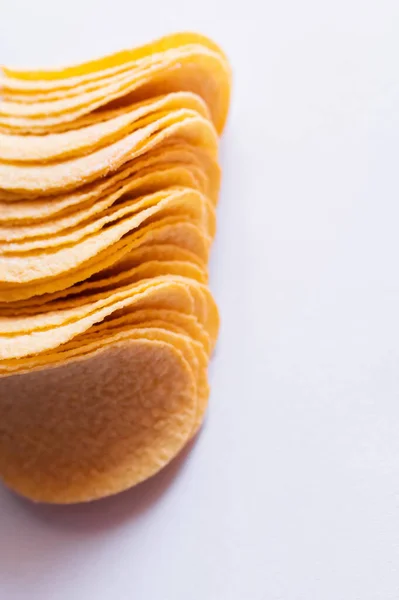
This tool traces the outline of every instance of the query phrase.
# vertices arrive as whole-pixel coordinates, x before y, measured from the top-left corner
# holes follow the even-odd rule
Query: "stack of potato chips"
[[[222,51],[210,40],[197,34],[176,34],[151,44],[73,67],[54,71],[20,71],[4,68],[0,83],[3,98],[0,104],[0,477],[14,490],[34,500],[62,503],[84,501],[116,493],[148,478],[168,463],[197,431],[203,419],[208,397],[207,366],[218,332],[218,311],[207,285],[207,267],[210,248],[215,232],[215,212],[219,189],[218,138],[226,120],[230,94],[230,68]]]

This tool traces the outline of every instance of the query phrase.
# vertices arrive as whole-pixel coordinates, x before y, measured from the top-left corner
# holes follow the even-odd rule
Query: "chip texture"
[[[219,138],[225,126],[230,100],[231,70],[224,52],[211,40],[195,32],[169,35],[143,46],[57,70],[26,71],[4,66],[1,73],[0,128],[0,478],[12,489],[32,500],[55,503],[85,502],[118,493],[154,475],[172,460],[201,427],[209,398],[208,364],[219,333],[219,311],[208,285],[208,261],[216,229],[216,210],[220,187]]]

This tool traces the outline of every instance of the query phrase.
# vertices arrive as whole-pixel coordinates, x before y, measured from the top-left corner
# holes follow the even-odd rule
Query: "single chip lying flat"
[[[231,73],[227,58],[214,42],[198,34],[185,33],[165,37],[144,46],[60,70],[28,71],[4,68],[0,76],[2,95],[0,102],[0,478],[11,488],[33,500],[60,503],[87,501],[119,492],[150,477],[166,465],[197,432],[203,421],[210,393],[206,370],[220,330],[218,308],[208,286],[208,259],[216,228],[216,214],[221,176],[218,160],[218,136],[225,125],[230,97]]]

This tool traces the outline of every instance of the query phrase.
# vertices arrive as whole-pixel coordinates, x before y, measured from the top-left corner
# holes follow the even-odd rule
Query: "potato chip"
[[[217,141],[216,134],[210,122],[193,111],[182,109],[173,111],[167,116],[130,134],[106,147],[84,156],[59,163],[46,165],[26,166],[11,164],[0,164],[0,188],[14,192],[50,194],[56,191],[73,189],[116,170],[129,160],[141,156],[172,136],[178,136],[198,145],[215,157],[217,153]]]
[[[213,344],[217,337],[219,321],[216,305],[206,286],[194,280],[176,275],[167,275],[128,284],[120,288],[75,301],[69,299],[52,303],[46,312],[16,317],[0,316],[0,360],[18,358],[45,351],[65,343],[117,311],[133,305],[137,308],[137,304],[154,305],[153,293],[157,303],[160,297],[165,307],[164,295],[169,295],[169,308],[177,307],[182,312],[195,315],[208,333]],[[191,306],[187,305],[186,291],[191,297]]]
[[[154,340],[134,339],[99,350],[81,360],[76,360],[53,369],[8,377],[1,380],[0,395],[0,470],[3,481],[14,490],[34,500],[59,503],[85,501],[113,494],[134,485],[156,473],[178,453],[192,433],[197,412],[194,376],[181,352],[169,344]]]
[[[150,176],[156,173],[153,185],[157,186],[156,177],[159,172],[171,168],[179,167],[194,173],[196,178],[200,178],[204,185],[204,191],[215,206],[220,183],[220,170],[216,161],[198,150],[181,144],[163,145],[144,156],[129,162],[120,169],[104,178],[99,182],[93,182],[80,187],[76,190],[65,194],[47,197],[34,197],[26,201],[14,195],[13,201],[0,200],[0,224],[7,226],[22,226],[35,223],[42,225],[58,218],[62,218],[82,208],[92,206],[103,200],[107,196],[113,196],[117,199],[121,190],[125,184],[131,185],[133,190],[145,185],[144,180],[138,181],[145,176],[150,190]],[[202,173],[202,178],[197,174],[200,169]]]
[[[20,240],[38,240],[68,231],[82,223],[86,223],[101,214],[123,197],[128,197],[132,202],[141,196],[174,187],[184,187],[198,190],[205,194],[204,186],[200,182],[201,171],[197,167],[171,166],[147,174],[143,171],[141,176],[130,179],[125,182],[121,182],[116,191],[95,202],[87,203],[50,220],[35,222],[28,224],[0,224],[0,242],[10,242]],[[214,219],[214,211],[209,205],[209,211]]]
[[[9,364],[9,373],[21,373],[41,369],[45,366],[58,366],[71,359],[83,356],[117,342],[139,338],[161,341],[171,344],[180,350],[190,366],[196,380],[197,396],[197,411],[192,433],[194,435],[202,421],[209,395],[209,388],[206,375],[208,359],[202,341],[195,340],[185,332],[184,328],[179,328],[167,321],[142,321],[135,319],[135,312],[128,322],[124,319],[118,319],[118,325],[97,327],[96,331],[79,337],[79,339],[63,345],[55,351],[38,355],[22,361],[14,361],[14,367]]]
[[[154,300],[151,294],[156,293],[156,300],[159,296],[163,300],[170,292],[170,297],[173,301],[183,302],[177,306],[179,311],[191,314],[194,306],[192,297],[189,291],[189,287],[195,284],[190,279],[187,285],[177,283],[169,277],[165,276],[154,279],[136,282],[115,287],[111,292],[94,289],[93,293],[87,293],[76,296],[58,298],[48,303],[44,303],[32,313],[28,312],[22,312],[17,315],[11,315],[1,314],[0,319],[0,335],[10,336],[15,334],[20,335],[37,330],[47,330],[52,327],[57,327],[66,323],[75,322],[110,305],[112,310],[94,322],[98,322],[115,311],[139,302],[143,299],[147,302]],[[123,301],[121,305],[115,306],[119,301]],[[0,351],[4,349],[0,347]]]
[[[211,113],[214,124],[219,133],[223,130],[229,102],[230,80],[230,72],[227,62],[219,54],[198,45],[193,44],[167,55],[158,62],[150,62],[150,66],[143,66],[110,78],[110,82],[104,81],[104,85],[93,90],[70,97],[46,102],[25,103],[4,101],[0,107],[0,125],[22,131],[47,130],[62,123],[74,121],[81,116],[108,104],[113,100],[129,95],[135,102],[163,93],[171,93],[177,91],[188,91],[200,95],[206,103]]]
[[[116,263],[133,250],[143,245],[160,244],[164,243],[176,245],[195,254],[199,260],[206,262],[208,254],[208,244],[201,231],[195,224],[185,221],[180,217],[166,217],[157,224],[142,228],[138,234],[134,233],[126,236],[114,245],[112,253],[107,249],[100,253],[92,260],[85,263],[78,268],[67,272],[64,276],[47,277],[28,285],[0,285],[0,302],[10,302],[27,299],[47,293],[52,293],[69,287]]]
[[[227,60],[223,51],[215,42],[203,35],[193,32],[182,32],[164,36],[154,41],[136,48],[119,51],[108,56],[59,69],[31,70],[25,70],[2,66],[3,70],[6,76],[2,84],[5,89],[16,89],[12,86],[7,88],[7,79],[14,79],[14,86],[22,90],[62,88],[66,83],[66,87],[75,87],[80,82],[70,78],[82,77],[95,78],[102,74],[107,75],[106,69],[114,69],[167,51],[176,49],[191,44],[197,44],[215,52]]]
[[[198,223],[203,229],[204,207],[201,195],[191,190],[176,188],[173,192],[166,196],[162,193],[152,195],[143,202],[155,202],[136,214],[129,215],[128,211],[135,210],[129,204],[121,207],[114,216],[116,220],[112,220],[112,215],[103,217],[101,222],[95,221],[86,227],[85,231],[79,230],[61,238],[57,247],[46,247],[40,252],[40,247],[47,241],[33,243],[9,244],[5,246],[4,253],[0,257],[0,283],[25,284],[48,277],[55,277],[74,269],[94,258],[120,240],[129,233],[139,230],[140,226],[152,217],[173,215],[174,210],[179,216],[185,215],[193,222]],[[108,224],[98,232],[95,228]],[[39,246],[39,250],[34,253],[35,246]],[[84,236],[81,240],[80,233]]]
[[[199,96],[186,92],[178,92],[154,98],[151,102],[137,103],[123,109],[120,115],[105,121],[62,133],[37,136],[11,135],[0,133],[0,161],[23,163],[28,162],[45,162],[66,159],[99,149],[158,119],[161,114],[165,115],[174,110],[186,109],[197,113],[204,118],[208,118],[209,114],[206,106]]]
[[[68,228],[67,232],[62,232],[58,235],[36,238],[29,240],[22,239],[15,242],[5,242],[2,247],[2,256],[11,256],[29,253],[39,254],[42,249],[48,249],[70,245],[76,246],[81,241],[94,234],[99,234],[106,228],[108,229],[115,224],[120,225],[129,219],[131,223],[130,231],[148,219],[166,214],[181,214],[188,215],[193,222],[198,222],[203,229],[205,235],[211,236],[211,232],[208,228],[208,224],[214,226],[210,216],[214,214],[207,198],[197,191],[178,186],[174,186],[155,193],[131,199],[129,195],[122,199],[115,205],[103,210],[100,217],[92,219],[78,226]]]
[[[109,267],[98,272],[88,279],[69,287],[64,288],[56,292],[44,294],[40,296],[34,296],[25,300],[10,302],[0,302],[0,315],[5,316],[16,313],[21,314],[36,313],[42,305],[48,306],[53,301],[58,299],[86,294],[88,290],[109,285],[111,278],[118,275],[124,278],[128,276],[128,270],[140,269],[139,273],[148,268],[148,263],[184,263],[195,268],[192,276],[197,280],[206,283],[208,278],[208,274],[206,266],[196,255],[189,251],[171,244],[154,244],[140,246],[134,249],[124,257]]]
[[[15,369],[9,372],[15,374],[40,370],[44,367],[61,365],[72,358],[76,358],[90,354],[101,348],[120,342],[137,338],[161,341],[169,343],[180,350],[187,361],[193,373],[197,389],[197,395],[201,405],[206,404],[209,391],[206,379],[206,370],[208,362],[206,353],[200,343],[183,333],[173,331],[173,326],[160,324],[142,323],[137,325],[128,325],[96,332],[95,336],[90,335],[80,336],[79,343],[73,341],[47,353],[39,354],[24,360],[15,361]]]

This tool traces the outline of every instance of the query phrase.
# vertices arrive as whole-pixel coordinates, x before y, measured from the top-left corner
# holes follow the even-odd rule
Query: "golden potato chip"
[[[10,242],[14,240],[33,240],[55,235],[61,232],[69,231],[83,222],[88,222],[117,202],[125,195],[132,201],[142,196],[176,186],[196,189],[205,194],[204,186],[200,184],[197,176],[196,167],[175,166],[161,168],[157,171],[146,174],[143,169],[142,175],[120,183],[116,191],[95,202],[86,203],[82,206],[80,205],[75,209],[49,220],[24,224],[17,223],[0,225],[0,242]],[[215,211],[209,205],[208,211],[214,220]],[[49,205],[49,198],[45,202]],[[211,223],[208,229],[212,230]]]
[[[189,290],[188,285],[168,281],[165,276],[165,281],[157,283],[136,284],[136,289],[132,291],[132,286],[125,286],[128,288],[104,299],[89,303],[84,306],[49,312],[43,315],[28,316],[24,318],[17,318],[14,323],[7,322],[5,317],[1,318],[1,329],[8,329],[7,334],[0,333],[0,360],[5,361],[9,359],[18,358],[40,353],[58,347],[86,331],[93,325],[99,322],[114,312],[134,304],[136,308],[143,305],[153,307],[155,298],[155,307],[160,303],[164,307],[168,301],[168,308],[178,309],[183,312],[189,310],[187,305],[188,299],[184,292]],[[15,332],[15,328],[24,327],[26,323],[26,328],[20,333]],[[195,314],[195,306],[192,312],[187,314]]]
[[[211,340],[208,334],[195,316],[166,308],[136,308],[132,305],[121,311],[117,311],[106,318],[100,323],[91,327],[88,331],[57,347],[33,356],[29,356],[22,359],[10,359],[0,362],[0,373],[18,372],[22,370],[30,370],[39,366],[44,367],[49,364],[50,360],[59,362],[78,355],[83,344],[91,351],[95,347],[91,344],[99,339],[104,341],[105,334],[119,332],[123,330],[131,330],[132,327],[159,328],[165,329],[188,336],[201,345],[208,357],[212,350]],[[156,291],[150,298],[154,301]]]
[[[79,242],[95,234],[100,235],[105,228],[109,231],[111,226],[121,226],[125,223],[122,235],[138,227],[142,223],[155,217],[157,218],[165,214],[181,214],[189,216],[192,221],[198,223],[204,230],[204,234],[210,237],[211,233],[208,229],[210,211],[212,210],[208,200],[198,191],[178,186],[174,186],[161,191],[131,199],[128,195],[120,200],[116,205],[110,207],[102,212],[100,217],[90,220],[82,225],[69,228],[66,232],[62,232],[58,235],[36,238],[29,240],[24,239],[13,242],[4,242],[0,254],[6,257],[29,253],[40,254],[43,249],[62,247],[73,244],[75,248]]]
[[[134,339],[99,350],[90,356],[52,369],[4,378],[0,381],[0,471],[3,481],[14,490],[32,499],[49,502],[74,502],[91,500],[121,491],[147,478],[157,472],[179,452],[193,431],[197,410],[194,377],[182,353],[170,344],[153,340]]]
[[[59,160],[64,160],[96,150],[117,140],[175,110],[186,109],[197,113],[204,118],[208,118],[208,111],[206,106],[199,96],[186,92],[178,92],[155,98],[150,102],[134,104],[122,110],[120,115],[102,122],[62,133],[56,133],[43,136],[9,135],[0,132],[0,161],[23,163],[28,162],[45,162]],[[147,122],[143,120],[147,117]]]
[[[176,50],[159,61],[115,76],[109,83],[105,80],[103,85],[93,90],[70,97],[46,102],[25,103],[5,101],[0,105],[0,125],[22,131],[44,131],[65,122],[72,122],[81,116],[108,104],[113,100],[129,95],[130,99],[138,101],[164,93],[179,91],[188,91],[200,95],[206,103],[211,113],[214,124],[219,133],[223,130],[228,108],[230,88],[230,71],[227,63],[219,54],[198,45],[189,45],[180,50]]]
[[[194,340],[185,334],[174,332],[166,323],[164,327],[148,326],[146,322],[138,325],[128,325],[112,328],[107,328],[93,335],[89,333],[80,337],[79,344],[75,341],[64,345],[49,353],[39,354],[33,357],[28,357],[26,361],[20,360],[17,372],[23,372],[29,364],[29,371],[42,369],[50,365],[53,367],[63,363],[67,360],[91,353],[97,350],[119,342],[138,338],[161,341],[168,343],[179,349],[189,365],[196,383],[196,392],[200,399],[200,403],[203,407],[208,398],[209,390],[206,379],[207,357],[200,343]]]
[[[44,91],[19,91],[2,88],[2,95],[3,99],[10,103],[33,104],[38,104],[77,97],[101,88],[112,83],[118,83],[128,73],[131,78],[139,73],[143,74],[143,68],[147,68],[156,64],[163,64],[168,57],[174,57],[176,52],[172,51],[158,56],[154,55],[148,58],[132,64],[124,66],[107,75],[101,75],[91,79],[76,78],[76,85],[71,87],[67,87]],[[89,113],[75,120],[74,125],[78,124],[78,126],[88,117],[94,121],[103,113],[108,112],[108,108],[104,108],[94,111],[95,114]],[[9,88],[11,84],[11,78],[6,77],[2,77],[0,72],[0,87],[2,82]],[[110,103],[111,105],[120,103],[120,99]],[[127,97],[122,96],[124,103]]]
[[[188,145],[179,144],[163,145],[140,158],[128,162],[120,169],[101,180],[82,186],[75,191],[50,197],[33,197],[27,200],[22,200],[15,196],[13,201],[0,200],[0,224],[15,226],[22,226],[35,223],[41,225],[69,215],[80,208],[90,207],[104,200],[105,196],[112,196],[117,200],[121,188],[127,184],[134,190],[135,186],[151,190],[150,177],[161,170],[179,167],[188,171],[202,180],[204,187],[204,192],[209,198],[216,205],[220,182],[220,170],[215,160]],[[198,176],[201,169],[203,177]],[[136,181],[148,176],[146,180]],[[158,185],[155,178],[154,186]]]
[[[86,298],[79,303],[57,302],[51,305],[52,310],[43,313],[12,318],[4,316],[0,318],[0,360],[18,359],[33,354],[38,354],[56,348],[88,330],[96,323],[124,308],[133,306],[137,309],[143,305],[153,307],[165,306],[167,295],[168,308],[194,315],[210,337],[212,349],[216,339],[219,325],[217,307],[207,287],[195,281],[179,276],[168,275],[125,286],[119,290],[106,294],[99,294],[88,302]],[[192,306],[188,305],[186,291],[192,299]]]
[[[137,309],[136,303],[144,299],[147,303],[153,300],[153,293],[156,300],[161,298],[162,302],[169,291],[171,301],[179,302],[177,310],[191,314],[194,309],[194,303],[188,287],[201,285],[188,279],[188,285],[184,282],[176,282],[176,277],[160,276],[155,279],[135,282],[117,287],[111,292],[94,289],[94,294],[82,294],[75,297],[57,299],[42,305],[31,314],[22,312],[16,316],[1,314],[0,319],[0,335],[10,336],[15,334],[20,335],[37,330],[47,330],[52,327],[57,327],[66,323],[73,323],[110,305],[113,310],[93,322],[98,322],[110,314],[133,303]],[[0,347],[0,352],[4,349]],[[122,304],[118,304],[122,300]]]
[[[170,286],[171,299],[175,302],[174,292],[179,302],[182,290],[188,291],[192,299],[190,306],[191,311],[212,335],[218,318],[215,302],[207,286],[193,279],[180,275],[174,275],[168,274],[130,281],[121,279],[119,287],[115,281],[113,286],[101,288],[87,285],[83,293],[54,299],[50,302],[40,305],[40,309],[33,313],[23,311],[17,316],[4,313],[0,316],[0,334],[7,336],[46,329],[77,321],[106,307],[111,307],[110,311],[94,321],[89,326],[118,310],[142,300],[142,294],[165,289]],[[186,306],[179,306],[179,311],[187,312]],[[8,352],[4,346],[0,351]],[[143,296],[147,301],[150,296]]]
[[[38,241],[32,243],[10,244],[6,245],[4,253],[0,257],[0,283],[25,284],[45,278],[58,276],[76,268],[99,255],[103,251],[108,248],[136,229],[147,220],[156,215],[158,219],[162,214],[173,215],[174,209],[179,216],[186,215],[193,222],[197,222],[199,226],[203,227],[202,219],[204,219],[202,198],[199,193],[182,188],[163,198],[161,192],[158,204],[142,209],[138,214],[128,215],[127,218],[112,222],[104,216],[103,222],[107,227],[98,232],[94,231],[99,223],[95,222],[86,227],[87,234],[83,239],[79,239],[80,230],[61,239],[59,247],[51,248],[45,248],[41,251],[34,252],[35,245],[41,246]],[[120,209],[116,217],[122,217],[132,207],[128,206]],[[155,202],[158,198],[152,198]]]
[[[60,69],[26,70],[2,66],[5,77],[2,86],[6,89],[34,90],[55,89],[66,87],[74,87],[80,83],[76,80],[70,78],[85,77],[92,79],[96,77],[111,74],[108,70],[114,69],[130,63],[134,64],[138,61],[167,51],[176,49],[191,44],[197,44],[215,52],[227,60],[223,50],[213,41],[204,35],[193,32],[180,32],[165,36],[147,44],[131,49],[126,49],[101,58],[88,61],[77,65],[65,67]],[[7,83],[9,79],[14,80],[12,86],[8,88]]]
[[[51,194],[58,190],[69,190],[94,180],[111,172],[115,171],[127,161],[142,155],[172,136],[178,136],[198,145],[215,156],[217,152],[217,140],[215,132],[210,122],[193,111],[183,109],[172,111],[168,116],[130,134],[118,141],[87,155],[59,163],[45,165],[27,166],[12,164],[0,164],[0,189],[28,193]]]
[[[196,406],[195,417],[190,437],[196,433],[202,422],[207,405],[209,394],[209,387],[207,379],[207,371],[208,361],[202,343],[193,339],[188,335],[173,330],[174,326],[166,322],[144,322],[132,327],[131,323],[121,328],[107,328],[100,338],[97,330],[95,336],[90,335],[80,339],[78,343],[66,344],[60,348],[58,353],[44,354],[21,361],[15,369],[14,373],[20,373],[29,368],[29,372],[50,366],[54,367],[64,364],[72,358],[82,357],[114,344],[134,339],[144,339],[168,343],[179,350],[189,365],[195,379],[196,397]]]
[[[196,380],[197,407],[195,420],[192,432],[193,436],[201,423],[207,404],[209,393],[209,388],[207,380],[207,355],[201,342],[194,339],[185,332],[174,331],[174,325],[167,322],[138,322],[135,326],[131,318],[127,324],[124,319],[119,319],[118,326],[106,327],[97,327],[95,333],[90,332],[74,340],[68,344],[64,344],[55,351],[41,354],[18,361],[11,361],[14,365],[8,364],[9,374],[21,373],[60,365],[73,358],[84,356],[97,350],[119,342],[138,338],[161,341],[168,343],[179,349],[190,366]]]
[[[171,244],[142,245],[134,249],[124,257],[109,267],[96,273],[90,278],[72,286],[64,288],[56,292],[36,296],[23,300],[11,302],[0,302],[0,315],[5,316],[17,312],[21,314],[36,313],[44,304],[48,306],[52,301],[63,298],[81,295],[95,286],[100,287],[109,284],[110,278],[120,275],[126,278],[126,272],[139,268],[141,273],[143,268],[149,268],[145,265],[152,262],[179,263],[184,263],[191,266],[195,269],[192,273],[194,279],[206,283],[208,278],[208,274],[206,266],[196,255],[189,251]]]
[[[195,254],[200,261],[207,262],[208,246],[201,230],[193,223],[183,221],[181,217],[166,217],[160,221],[158,225],[150,225],[141,229],[138,235],[134,233],[126,236],[114,245],[112,253],[107,249],[101,252],[92,260],[85,263],[78,268],[67,272],[64,276],[47,277],[28,285],[0,285],[0,302],[12,302],[27,299],[47,293],[53,293],[71,286],[116,263],[133,250],[143,245],[174,244]]]

